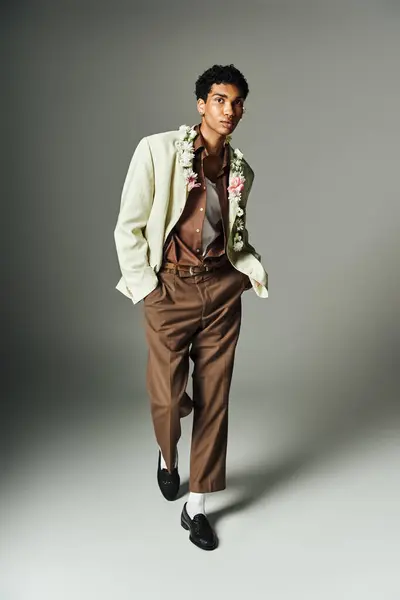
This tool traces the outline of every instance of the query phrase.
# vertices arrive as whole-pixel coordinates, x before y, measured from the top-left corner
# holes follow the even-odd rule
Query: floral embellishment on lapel
[[[197,134],[196,130],[186,125],[181,125],[179,129],[181,133],[181,139],[176,141],[175,145],[178,151],[179,161],[184,171],[185,181],[189,192],[193,188],[202,186],[197,181],[198,175],[193,170],[194,146],[193,141]]]
[[[239,218],[244,215],[244,209],[240,204],[242,191],[244,190],[244,184],[246,180],[244,176],[242,161],[244,155],[238,148],[233,151],[234,156],[231,158],[228,191],[228,199],[236,204],[236,219],[234,224],[235,230],[233,245],[234,251],[238,252],[242,250],[244,245],[242,236],[239,232],[244,230],[244,219]],[[179,126],[180,139],[175,142],[179,157],[178,159],[183,170],[188,191],[196,187],[200,187],[202,184],[197,182],[198,175],[193,170],[194,148],[193,140],[198,135],[194,127],[184,125]],[[226,136],[225,140],[225,144],[229,144],[231,140],[231,136]]]
[[[239,149],[234,149],[234,156],[231,160],[230,165],[230,171],[228,191],[228,196],[229,200],[236,203],[236,215],[237,217],[234,224],[236,230],[234,235],[233,246],[234,251],[238,252],[242,250],[244,245],[242,236],[239,232],[244,230],[244,220],[240,218],[244,215],[244,210],[240,205],[242,191],[244,190],[244,184],[246,180],[244,176],[242,163],[243,155]]]
[[[236,221],[235,226],[236,224],[236,230],[238,231],[242,231],[244,228],[244,223],[243,219],[238,218]]]

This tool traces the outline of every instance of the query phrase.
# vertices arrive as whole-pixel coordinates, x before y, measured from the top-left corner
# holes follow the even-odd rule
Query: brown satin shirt
[[[196,125],[195,130],[199,133],[193,142],[195,156],[193,162],[193,171],[198,174],[197,182],[202,186],[193,188],[189,193],[184,209],[179,220],[170,233],[164,245],[163,262],[167,261],[182,265],[200,265],[225,254],[226,240],[226,232],[228,228],[228,216],[229,210],[227,189],[229,182],[229,145],[225,144],[223,148],[223,163],[216,180],[216,188],[220,205],[222,218],[217,224],[217,236],[208,247],[206,254],[203,257],[202,238],[202,231],[206,208],[206,184],[203,167],[203,160],[208,154],[200,129],[200,125]]]

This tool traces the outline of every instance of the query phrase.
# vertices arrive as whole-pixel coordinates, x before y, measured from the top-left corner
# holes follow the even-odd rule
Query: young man
[[[176,500],[180,483],[177,446],[181,433],[180,419],[194,411],[190,459],[189,497],[182,510],[181,525],[190,532],[190,540],[202,549],[211,550],[217,547],[217,537],[206,516],[205,494],[225,489],[229,393],[241,320],[241,293],[252,287],[260,298],[268,297],[267,275],[260,261],[261,257],[250,244],[246,227],[246,203],[255,175],[241,153],[230,146],[230,137],[241,119],[249,89],[246,79],[233,65],[215,65],[203,73],[196,82],[197,107],[202,122],[194,127],[182,126],[178,130],[147,136],[139,142],[131,161],[123,188],[119,215],[115,231],[115,240],[122,276],[116,288],[136,304],[143,300],[146,335],[148,345],[147,386],[155,435],[159,448],[157,478],[161,492],[167,500]],[[193,399],[186,392],[190,357],[193,362]]]

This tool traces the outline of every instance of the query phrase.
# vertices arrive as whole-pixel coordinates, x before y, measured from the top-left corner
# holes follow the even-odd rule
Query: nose
[[[232,106],[228,103],[226,103],[224,109],[224,114],[227,116],[233,116],[234,112]]]

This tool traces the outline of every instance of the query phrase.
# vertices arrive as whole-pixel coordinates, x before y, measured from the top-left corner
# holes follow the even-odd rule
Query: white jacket
[[[181,137],[180,132],[176,130],[152,135],[141,139],[132,157],[123,187],[118,218],[114,233],[117,255],[122,275],[115,288],[132,300],[134,304],[138,303],[158,285],[157,273],[162,263],[164,242],[179,219],[186,203],[188,192],[183,169],[179,161],[179,155],[174,143]],[[226,249],[227,257],[235,268],[248,276],[258,297],[268,298],[268,276],[261,263],[261,257],[249,242],[246,226],[241,233],[244,245],[241,251],[234,251],[232,230],[236,217],[237,202],[229,201],[229,229]],[[246,183],[242,192],[240,205],[245,209],[255,173],[243,158],[242,163]],[[229,146],[231,161],[235,155],[233,149]],[[241,218],[245,222],[246,212]]]

